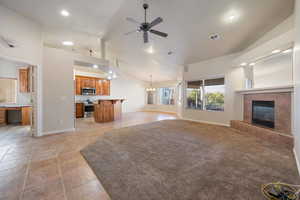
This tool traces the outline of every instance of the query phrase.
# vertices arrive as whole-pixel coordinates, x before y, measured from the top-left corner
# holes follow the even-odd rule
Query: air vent
[[[210,36],[210,39],[213,40],[217,40],[221,37],[217,34],[214,34]]]

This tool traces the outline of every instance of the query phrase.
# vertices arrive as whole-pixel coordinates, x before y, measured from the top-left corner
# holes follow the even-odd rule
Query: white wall
[[[292,15],[289,17],[281,23],[279,24],[270,31],[264,35],[255,42],[248,47],[247,50],[253,49],[260,46],[261,45],[269,41],[286,33],[287,32],[293,31],[295,27],[294,21],[296,16]]]
[[[43,134],[49,134],[59,132],[67,130],[72,130],[74,127],[74,91],[73,68],[73,59],[72,54],[66,51],[52,48],[46,48],[46,46],[43,50],[43,73],[42,77],[43,83],[43,126]]]
[[[233,68],[232,62],[236,57],[238,55],[229,55],[222,57],[189,65],[188,68],[188,72],[184,72],[184,80],[188,81],[220,77],[225,77],[225,99],[224,112],[215,111],[195,110],[185,108],[186,102],[184,103],[184,107],[182,111],[182,117],[188,119],[207,122],[219,124],[229,125],[231,119],[242,119],[242,97],[236,94],[235,91],[243,88],[244,73],[242,68]],[[183,94],[183,99],[186,100],[185,94]]]
[[[295,15],[295,36],[294,59],[293,67],[294,69],[294,87],[295,85],[294,92],[294,123],[294,129],[295,149],[295,155],[298,162],[298,168],[299,170],[300,152],[300,122],[299,124],[300,118],[300,103],[299,105],[300,99],[300,0],[296,0]]]
[[[293,59],[292,57],[292,53],[288,53],[290,54],[281,54],[266,60],[255,65],[253,68],[254,87],[256,88],[267,87],[272,87],[279,86],[292,85],[293,83],[293,70],[292,63]]]
[[[145,105],[145,83],[141,81],[139,81],[125,75],[119,75],[118,78],[112,80],[111,83],[111,94],[110,98],[124,98],[125,100],[122,107],[124,113],[125,112],[133,112],[140,111]]]
[[[14,58],[17,60],[25,62],[31,64],[37,65],[41,63],[42,50],[42,34],[41,27],[36,23],[6,8],[0,5],[0,25],[1,23],[0,35],[6,37],[13,40],[17,42],[18,46],[17,48],[5,48],[0,46],[0,55],[5,57]]]

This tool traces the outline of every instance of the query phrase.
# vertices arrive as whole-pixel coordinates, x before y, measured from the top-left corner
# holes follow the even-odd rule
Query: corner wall
[[[296,123],[300,121],[300,0],[296,0],[295,13],[295,33],[294,56],[294,61],[293,65],[294,71],[294,103],[294,122],[295,120],[294,127],[294,128],[295,149],[294,149],[297,162],[298,166],[298,169],[300,169],[299,163],[300,159],[300,123]]]

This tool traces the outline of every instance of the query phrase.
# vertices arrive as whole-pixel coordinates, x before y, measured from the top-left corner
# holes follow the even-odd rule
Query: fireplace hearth
[[[252,123],[258,125],[270,128],[275,128],[275,102],[273,101],[252,101]]]

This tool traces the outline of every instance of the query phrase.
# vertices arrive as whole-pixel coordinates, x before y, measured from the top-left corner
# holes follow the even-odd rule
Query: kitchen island
[[[125,99],[102,99],[97,101],[99,102],[96,104],[94,104],[94,116],[95,122],[101,123],[105,122],[109,122],[121,119],[122,115],[122,104],[124,100]]]

